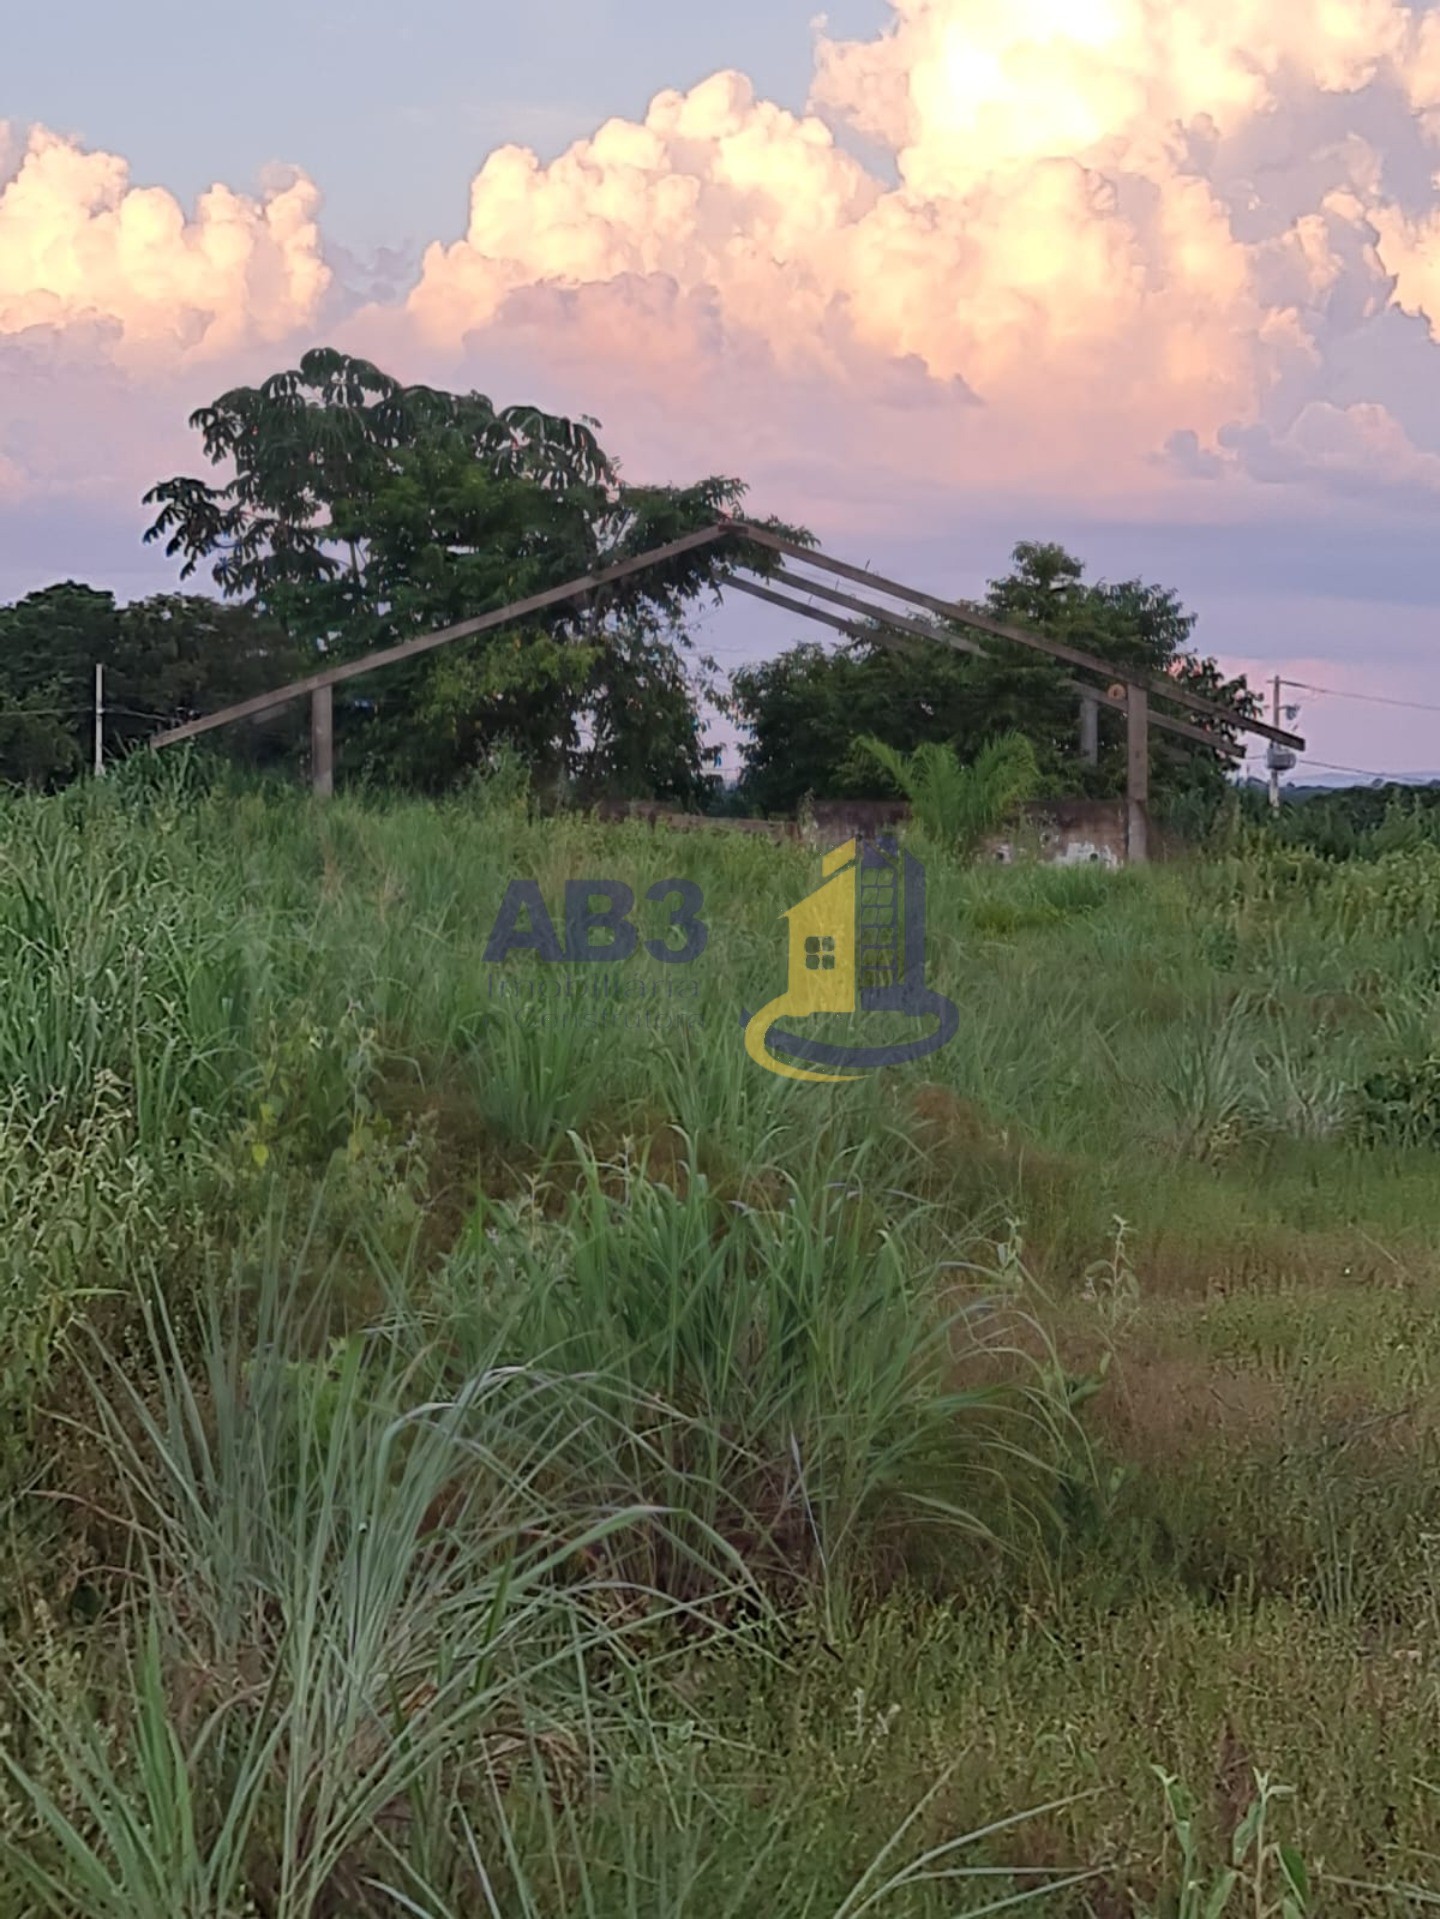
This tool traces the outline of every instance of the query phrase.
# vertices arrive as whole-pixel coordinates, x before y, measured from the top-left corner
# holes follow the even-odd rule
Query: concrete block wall
[[[1126,860],[1126,806],[1124,800],[1037,800],[1023,808],[1015,829],[986,841],[981,856],[1002,864],[1030,858],[1053,864],[1096,864],[1118,868]],[[795,840],[829,849],[854,836],[871,840],[898,829],[911,816],[908,804],[898,801],[828,801],[815,803],[799,821],[774,821],[689,815],[648,802],[608,802],[596,807],[597,817],[607,820],[636,820],[677,830],[707,829],[758,834],[778,841]],[[1166,850],[1152,830],[1151,857],[1164,857]]]

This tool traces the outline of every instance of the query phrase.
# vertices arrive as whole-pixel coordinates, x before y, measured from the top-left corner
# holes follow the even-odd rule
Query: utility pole
[[[1298,764],[1296,751],[1273,740],[1267,746],[1266,763],[1269,775],[1269,805],[1272,810],[1278,811],[1280,804],[1280,775],[1291,770]],[[1293,705],[1282,708],[1281,701],[1282,688],[1286,685],[1301,687],[1303,683],[1285,682],[1278,674],[1272,681],[1272,723],[1277,729],[1281,726],[1282,714],[1286,721],[1293,721],[1299,712],[1299,706]]]
[[[98,662],[95,666],[94,703],[93,770],[96,778],[102,777],[104,772],[103,759],[103,681],[104,667]]]

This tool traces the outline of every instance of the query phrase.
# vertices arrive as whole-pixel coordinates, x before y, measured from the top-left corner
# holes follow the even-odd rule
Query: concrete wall
[[[1126,854],[1126,807],[1123,801],[1060,800],[1036,801],[1024,807],[1014,828],[985,842],[981,856],[1004,864],[1028,857],[1055,864],[1124,865]],[[895,801],[818,801],[802,826],[802,837],[829,847],[851,837],[874,838],[903,824],[911,815],[907,803]]]
[[[873,840],[888,832],[893,834],[910,816],[910,808],[907,802],[890,800],[815,801],[800,822],[801,836],[808,842],[819,843],[827,847],[837,845],[852,837]]]
[[[1004,864],[1031,857],[1052,864],[1124,865],[1126,854],[1126,802],[1064,799],[1033,802],[1023,808],[1016,829],[988,840],[981,856]],[[817,801],[801,821],[770,821],[685,814],[648,802],[606,802],[596,808],[597,818],[610,821],[635,820],[679,830],[711,829],[759,834],[777,841],[798,840],[828,848],[854,837],[874,839],[901,826],[911,816],[907,803],[897,801]],[[1166,856],[1152,826],[1151,858]]]
[[[797,822],[785,820],[768,821],[756,819],[687,814],[653,802],[637,801],[601,801],[594,809],[594,817],[606,823],[636,822],[683,831],[706,829],[747,833],[776,841],[795,840],[800,836]]]
[[[1032,857],[1051,864],[1098,864],[1113,867],[1126,863],[1127,810],[1125,801],[1066,800],[1034,801],[1022,809],[1022,817],[1013,831],[994,837],[985,844],[984,856],[1001,863],[1010,863],[1019,858]]]

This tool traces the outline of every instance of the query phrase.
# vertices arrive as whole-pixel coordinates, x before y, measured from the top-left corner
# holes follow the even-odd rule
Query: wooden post
[[[1148,857],[1149,739],[1148,695],[1144,688],[1131,683],[1127,689],[1127,858],[1130,863],[1144,863]]]
[[[1093,766],[1098,764],[1098,721],[1099,701],[1089,692],[1082,692],[1080,702],[1080,750],[1082,760]]]
[[[329,683],[315,688],[312,694],[311,739],[312,784],[315,797],[326,798],[333,794],[333,689]]]

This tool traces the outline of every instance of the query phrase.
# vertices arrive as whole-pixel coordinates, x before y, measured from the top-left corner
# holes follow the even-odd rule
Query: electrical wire
[[[1383,696],[1321,687],[1306,683],[1285,680],[1281,685],[1327,697],[1336,697],[1405,708],[1409,710],[1440,713],[1440,705],[1429,704],[1387,696]]]
[[[1296,767],[1311,767],[1323,770],[1344,773],[1395,784],[1409,784],[1398,779],[1393,773],[1381,772],[1374,769],[1364,769],[1322,761],[1308,756],[1302,756],[1296,760]],[[1247,763],[1265,766],[1264,753],[1253,749],[1244,756]]]
[[[1440,712],[1440,706],[1416,701],[1317,686],[1312,683],[1283,680],[1282,686],[1324,697],[1343,698],[1425,712]],[[1411,783],[1397,781],[1393,774],[1320,761],[1307,756],[1299,759],[1295,764],[1396,784]],[[1263,757],[1257,752],[1246,754],[1246,759]]]
[[[19,714],[29,717],[90,719],[95,712],[93,701],[85,701],[69,706],[35,707],[19,703],[7,706],[0,698],[0,713]],[[164,723],[175,721],[179,708],[163,712],[136,708],[122,703],[105,700],[103,704],[104,716],[115,715]],[[187,714],[192,710],[184,707],[183,712]]]
[[[1337,765],[1306,757],[1297,760],[1297,766],[1308,766],[1330,771],[1356,775],[1388,783],[1401,784],[1409,784],[1410,782],[1399,781],[1394,774],[1367,769],[1361,769],[1349,766]]]

